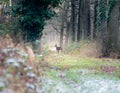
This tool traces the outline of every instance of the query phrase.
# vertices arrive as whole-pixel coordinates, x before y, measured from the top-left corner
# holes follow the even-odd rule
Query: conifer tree
[[[54,8],[58,7],[62,2],[64,0],[15,0],[15,1],[14,5],[12,9],[14,17],[15,15],[17,19],[18,18],[20,27],[22,31],[23,40],[26,42],[34,42],[36,40],[41,38],[42,34],[42,30],[43,30],[45,25],[45,21],[50,19],[57,14],[55,13]]]

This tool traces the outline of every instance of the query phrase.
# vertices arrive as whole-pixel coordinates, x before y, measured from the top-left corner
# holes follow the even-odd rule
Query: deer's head
[[[55,44],[55,47],[57,47],[57,44]]]

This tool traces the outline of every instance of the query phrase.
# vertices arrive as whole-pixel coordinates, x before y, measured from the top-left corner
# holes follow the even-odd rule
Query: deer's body
[[[56,43],[55,48],[56,46],[56,51],[59,53],[62,49],[59,45],[58,47]]]

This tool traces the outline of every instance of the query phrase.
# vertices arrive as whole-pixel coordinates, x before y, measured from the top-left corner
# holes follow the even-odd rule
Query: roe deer
[[[56,50],[59,54],[60,49],[61,50],[63,49],[59,46],[56,45],[58,44],[55,44]]]

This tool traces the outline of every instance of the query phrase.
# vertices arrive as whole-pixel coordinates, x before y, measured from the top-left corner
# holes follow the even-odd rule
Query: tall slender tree
[[[83,0],[79,0],[79,4],[78,13],[78,28],[77,37],[77,41],[80,41],[82,34],[82,25],[81,27],[82,23],[81,20],[83,19],[81,18],[82,12],[82,8]]]

